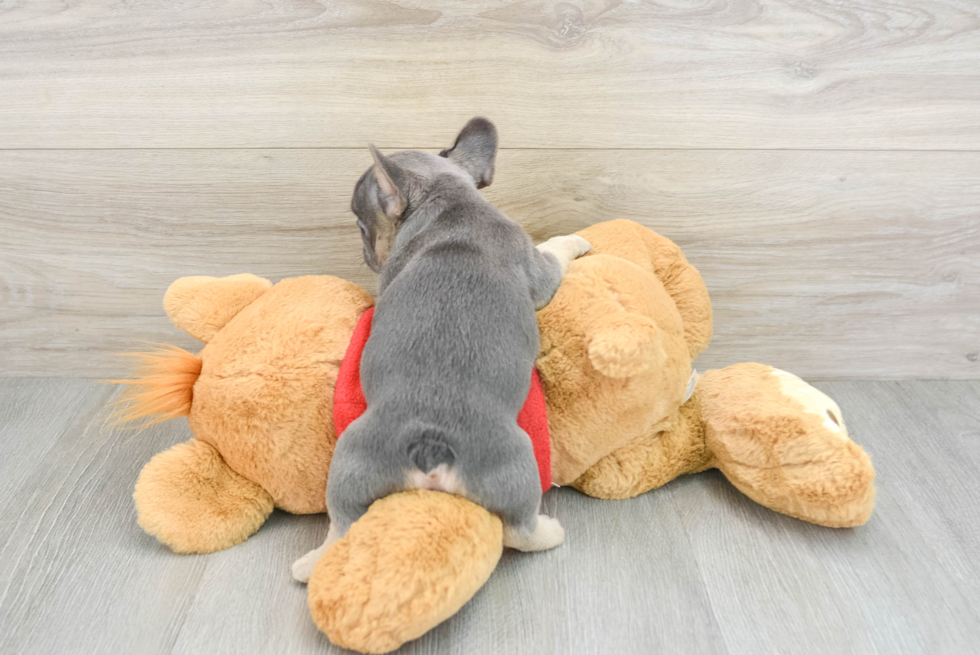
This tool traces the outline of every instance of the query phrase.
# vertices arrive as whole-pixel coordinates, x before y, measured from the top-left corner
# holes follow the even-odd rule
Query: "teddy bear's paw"
[[[507,527],[504,531],[504,546],[527,552],[543,551],[553,548],[561,544],[564,540],[565,532],[559,521],[555,518],[542,515],[538,515],[535,530],[529,535],[523,535],[513,528]]]
[[[849,437],[839,406],[826,395],[794,375],[761,364],[745,363],[706,373],[699,384],[702,422],[705,427],[705,445],[712,454],[712,463],[741,491],[760,504],[791,516],[829,527],[852,527],[864,524],[873,513],[875,494],[875,472],[867,453]]]
[[[192,439],[157,455],[144,467],[135,486],[133,497],[136,505],[138,524],[148,533],[178,553],[211,553],[233,546],[244,541],[263,524],[274,508],[273,498],[262,487],[233,471],[213,446],[197,439]]]

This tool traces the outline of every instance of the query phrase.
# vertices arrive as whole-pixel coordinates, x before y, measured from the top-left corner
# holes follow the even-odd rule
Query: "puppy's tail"
[[[419,426],[412,430],[413,434],[408,437],[407,453],[410,460],[422,473],[428,473],[441,464],[446,464],[448,468],[453,465],[456,455],[444,432],[436,428],[428,426]]]

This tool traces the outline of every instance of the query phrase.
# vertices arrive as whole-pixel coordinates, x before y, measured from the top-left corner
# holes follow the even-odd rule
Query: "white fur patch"
[[[830,398],[797,376],[779,369],[773,369],[773,374],[779,381],[782,393],[794,399],[802,404],[807,412],[818,416],[828,430],[845,440],[850,440],[839,406]]]
[[[313,550],[294,562],[291,568],[293,578],[298,581],[304,583],[308,582],[317,563],[323,556],[327,550],[333,543],[341,538],[336,529],[335,523],[331,522],[329,527],[327,536],[323,544],[319,547]]]
[[[591,250],[591,246],[588,241],[577,235],[555,236],[536,247],[540,252],[552,254],[557,260],[561,268],[561,274],[564,276],[571,261],[581,256],[586,254]]]
[[[555,547],[563,542],[565,533],[563,528],[557,519],[543,515],[538,515],[535,529],[532,534],[524,536],[509,526],[504,527],[503,541],[505,546],[526,552],[546,550]]]
[[[408,489],[420,489],[438,491],[460,495],[464,495],[465,490],[459,477],[454,469],[443,463],[426,473],[416,468],[411,470],[408,474],[407,485]]]

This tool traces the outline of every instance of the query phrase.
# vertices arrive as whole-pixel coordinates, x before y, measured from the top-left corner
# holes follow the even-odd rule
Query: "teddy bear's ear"
[[[176,326],[202,342],[208,343],[223,326],[243,309],[272,287],[271,281],[249,274],[240,274],[221,278],[198,276],[180,278],[171,284],[164,297],[164,310]]]
[[[620,309],[592,328],[587,337],[587,346],[589,358],[594,368],[605,376],[613,378],[625,378],[635,376],[645,372],[665,357],[658,328],[652,320],[646,317],[624,311]]]

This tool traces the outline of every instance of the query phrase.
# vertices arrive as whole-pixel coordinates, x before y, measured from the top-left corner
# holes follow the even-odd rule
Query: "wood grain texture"
[[[0,508],[10,501],[11,494],[22,486],[36,468],[53,455],[52,451],[59,437],[81,413],[91,412],[93,408],[101,406],[101,399],[90,382],[75,380],[38,380],[0,378],[0,442],[3,446],[3,455],[0,459]]]
[[[146,538],[135,524],[135,512],[130,495],[140,466],[157,451],[169,445],[187,425],[176,421],[153,431],[154,436],[108,430],[105,426],[108,413],[104,405],[116,390],[98,384],[52,380],[35,389],[30,413],[41,410],[49,419],[21,423],[19,432],[4,441],[30,450],[33,461],[17,491],[3,496],[0,507],[3,541],[0,551],[0,624],[0,651],[14,653],[71,651],[168,653],[207,561],[203,558],[176,558]],[[0,415],[16,410],[17,383],[6,383],[0,392]],[[59,401],[84,384],[87,394],[85,405],[60,405]],[[51,432],[52,419],[64,428]]]
[[[878,472],[877,510],[867,526],[839,531],[806,524],[755,505],[714,472],[680,478],[661,489],[628,501],[600,501],[564,488],[545,495],[545,512],[559,517],[568,532],[564,545],[539,555],[507,552],[489,582],[456,616],[398,652],[410,654],[636,654],[656,652],[745,655],[771,652],[928,654],[973,652],[980,637],[980,537],[975,499],[980,493],[980,382],[830,382],[817,385],[839,401],[852,436],[870,452]],[[4,476],[22,470],[0,498],[0,644],[2,652],[279,653],[339,653],[309,620],[305,588],[289,579],[288,562],[324,537],[324,516],[293,516],[277,511],[255,536],[233,549],[207,556],[172,555],[137,528],[130,493],[139,469],[153,454],[189,437],[184,420],[153,426],[141,434],[106,429],[103,405],[113,391],[88,381],[0,380],[0,436],[21,464],[3,469]]]
[[[98,1],[81,4],[50,1],[0,4],[0,148],[269,147],[361,147],[370,140],[384,147],[440,147],[469,116],[486,113],[499,123],[505,147],[980,149],[980,7],[972,0],[674,0],[667,2],[480,0],[465,2],[402,0],[273,1],[227,4],[203,0],[179,3]]]
[[[971,653],[980,634],[979,572],[971,553],[980,548],[980,536],[973,527],[980,515],[974,501],[980,485],[969,463],[977,458],[979,441],[963,442],[964,434],[980,435],[980,384],[920,382],[860,383],[827,382],[817,385],[839,402],[854,439],[867,449],[876,467],[878,492],[875,514],[865,527],[834,532],[783,517],[748,502],[716,473],[707,492],[716,502],[705,501],[705,488],[691,488],[704,480],[696,476],[672,485],[675,500],[682,506],[694,551],[731,654],[797,651],[803,643],[811,652]]]
[[[262,529],[247,541],[251,548],[235,548],[208,556],[209,563],[194,594],[171,652],[176,654],[219,653],[334,653],[350,652],[335,648],[312,621],[308,609],[306,587],[292,581],[289,573],[292,562],[324,541],[328,525],[326,515],[294,516],[276,509]]]
[[[525,226],[539,240],[615,217],[633,218],[678,242],[706,279],[716,311],[714,341],[697,365],[704,369],[755,359],[813,378],[979,378],[980,367],[980,153],[503,150],[487,198]],[[350,192],[370,158],[360,150],[5,151],[0,158],[0,368],[7,375],[117,376],[127,363],[111,355],[152,340],[194,348],[196,342],[171,326],[161,310],[162,293],[177,276],[250,272],[273,279],[306,274],[334,274],[374,289],[375,277],[361,261],[359,238],[349,211]]]

